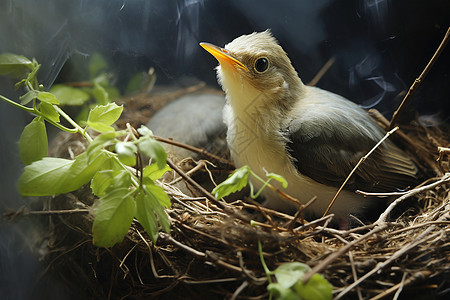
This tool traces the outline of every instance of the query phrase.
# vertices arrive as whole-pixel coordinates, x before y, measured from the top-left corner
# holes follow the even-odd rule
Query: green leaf
[[[278,283],[282,285],[283,287],[288,288],[292,287],[297,281],[301,280],[307,272],[311,270],[309,266],[303,263],[297,262],[292,262],[290,263],[285,263],[276,268],[273,272],[276,278]]]
[[[157,218],[154,212],[156,204],[158,205],[152,197],[148,197],[144,191],[140,190],[136,196],[136,218],[143,227],[154,243],[156,243],[158,236],[159,228],[157,224]]]
[[[150,183],[143,186],[143,190],[138,193],[136,197],[136,217],[146,231],[150,236],[153,242],[156,242],[159,230],[158,221],[162,228],[166,232],[170,232],[170,222],[166,213],[161,203],[168,202],[168,206],[170,206],[170,200],[162,188]]]
[[[102,71],[106,70],[108,66],[106,61],[102,55],[98,53],[94,53],[90,58],[89,69],[90,78],[93,79],[99,75]]]
[[[52,104],[49,104],[45,102],[41,102],[38,107],[43,116],[56,123],[60,122],[60,115],[57,111]]]
[[[50,90],[51,93],[54,94],[59,101],[60,105],[81,105],[90,99],[90,95],[86,92],[79,88],[72,87],[62,84],[57,84],[52,86]]]
[[[93,243],[99,247],[110,247],[117,243],[122,241],[125,235],[128,231],[132,222],[136,208],[132,195],[134,191],[129,192],[128,188],[118,188],[105,195],[99,199],[98,204],[95,210],[95,217],[92,229],[93,235]]]
[[[88,105],[83,105],[79,111],[78,115],[76,116],[75,121],[81,126],[86,126],[87,124],[87,120],[89,115],[90,109]]]
[[[115,151],[118,155],[120,161],[124,164],[128,166],[132,166],[136,165],[136,159],[137,147],[134,143],[130,142],[117,142],[115,146]]]
[[[104,86],[104,88],[106,92],[108,95],[108,103],[114,100],[120,98],[120,94],[121,96],[119,89],[113,86],[107,85],[109,86]]]
[[[90,160],[92,156],[93,157],[97,156],[100,151],[104,148],[116,142],[115,139],[120,136],[124,135],[124,131],[112,131],[108,132],[102,133],[95,137],[94,139],[89,145],[86,151],[86,153]]]
[[[275,298],[278,300],[303,300],[300,296],[295,293],[292,289],[284,287],[284,286],[278,283],[271,283],[267,286],[267,290],[272,293],[274,293]]]
[[[94,84],[94,88],[92,92],[94,97],[96,100],[98,104],[104,105],[109,103],[110,101],[109,95],[105,88],[101,85],[99,83],[95,82]]]
[[[88,163],[88,157],[86,151],[78,156],[75,160],[71,160],[59,158],[45,157],[41,160],[33,162],[32,164],[25,167],[24,172],[19,179],[18,184],[19,192],[24,196],[44,196],[55,195],[69,192],[77,189],[91,180],[94,175],[102,166],[108,158],[105,154],[101,152]]]
[[[18,184],[19,192],[24,196],[43,196],[60,194],[66,191],[61,187],[64,180],[64,176],[68,175],[70,167],[73,165],[74,161],[60,158],[44,157],[42,160],[36,161],[25,167],[24,172],[19,179]]]
[[[287,180],[282,176],[274,173],[269,173],[267,174],[266,175],[266,176],[279,182],[282,184],[283,188],[287,188],[288,184]]]
[[[147,127],[145,125],[141,125],[141,127],[137,129],[138,133],[143,136],[153,136],[153,134],[151,130]]]
[[[110,104],[97,106],[90,111],[87,123],[91,127],[95,130],[99,132],[105,132],[115,130],[109,125],[111,125],[118,120],[122,112],[124,106],[119,106],[114,103],[108,103]]]
[[[159,169],[161,169],[165,168],[167,160],[167,155],[164,148],[163,147],[160,143],[150,136],[144,136],[139,139],[138,143],[138,147],[141,152],[155,160]]]
[[[130,173],[123,169],[121,170],[102,170],[96,173],[93,178],[90,185],[93,192],[96,196],[100,197],[116,188],[122,187],[129,188],[131,185],[131,177]]]
[[[218,200],[219,199],[225,197],[231,194],[241,190],[248,184],[250,170],[249,166],[244,166],[238,169],[237,169],[224,181],[215,187],[212,192]]]
[[[308,282],[304,285],[300,279],[294,286],[294,289],[299,296],[304,300],[328,300],[332,299],[332,291],[333,287],[324,277],[316,273],[310,278]]]
[[[115,171],[111,170],[101,170],[95,174],[91,182],[90,186],[94,195],[98,197],[105,195],[107,190],[113,185],[114,175]]]
[[[147,75],[147,73],[145,72],[138,72],[132,76],[127,85],[126,90],[127,94],[138,92],[142,89],[142,87],[146,81]]]
[[[143,177],[147,177],[151,179],[152,180],[156,180],[162,177],[166,172],[171,170],[171,168],[166,164],[164,168],[160,169],[158,165],[154,163],[145,167],[143,171]]]
[[[22,105],[26,105],[27,104],[33,100],[36,99],[39,93],[40,92],[35,90],[31,90],[24,94],[23,96],[19,97],[19,101],[20,100]]]
[[[47,134],[44,120],[39,117],[35,117],[32,122],[25,127],[21,135],[19,142],[19,147],[20,157],[23,163],[27,165],[32,163],[41,159],[48,154],[48,145]]]
[[[163,188],[159,186],[152,182],[144,185],[144,188],[147,193],[151,195],[157,200],[159,204],[166,208],[168,208],[171,206],[171,202],[169,197],[166,193]]]
[[[57,98],[52,93],[46,92],[38,92],[37,97],[37,99],[43,102],[45,102],[49,104],[54,104],[58,105],[59,103]]]
[[[33,69],[33,62],[27,58],[23,56],[9,53],[0,54],[0,75],[4,75],[10,73],[17,77],[22,76],[25,72]]]

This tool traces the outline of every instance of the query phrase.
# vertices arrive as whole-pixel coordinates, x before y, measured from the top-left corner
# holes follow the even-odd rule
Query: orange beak
[[[201,46],[207,51],[215,57],[219,62],[221,64],[225,62],[231,64],[231,65],[242,69],[246,71],[249,71],[247,67],[239,61],[229,55],[228,50],[209,43],[201,42],[200,45]]]

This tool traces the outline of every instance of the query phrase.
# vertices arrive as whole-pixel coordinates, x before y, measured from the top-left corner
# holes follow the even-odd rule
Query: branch
[[[356,281],[355,281],[338,294],[334,299],[337,300],[341,298],[355,287],[368,278],[374,274],[378,272],[391,263],[406,253],[420,244],[426,241],[442,235],[442,232],[440,231],[430,234],[436,227],[436,225],[431,225],[419,235],[409,244],[401,248],[392,255],[382,263],[378,263],[377,266]],[[450,214],[448,213],[439,218],[439,221],[444,221],[450,219]],[[383,224],[382,227],[385,228],[387,224]],[[377,229],[382,228],[377,226],[374,230]]]
[[[450,38],[450,27],[449,27],[441,43],[432,57],[418,78],[413,83],[397,109],[394,113],[392,118],[390,122],[389,129],[392,129],[396,123],[398,119],[400,114],[411,100],[411,97],[424,79],[434,64],[437,59],[444,49],[447,43]]]
[[[374,224],[380,224],[385,223],[391,212],[399,203],[410,197],[414,195],[431,189],[442,184],[449,183],[450,183],[450,173],[446,173],[441,179],[431,184],[414,189],[410,191],[406,194],[398,198],[390,204],[386,210],[382,213],[378,219]]]
[[[321,271],[330,264],[348,251],[354,246],[379,232],[382,231],[388,227],[386,224],[384,224],[375,228],[367,233],[363,235],[359,238],[347,244],[321,261],[320,263],[315,266],[306,274],[302,280],[303,283],[305,283],[316,273]]]
[[[234,167],[233,163],[227,160],[208,152],[204,149],[195,147],[193,146],[178,142],[172,140],[157,136],[152,136],[156,139],[155,140],[169,144],[182,148],[198,153],[204,156],[221,163],[231,167]]]

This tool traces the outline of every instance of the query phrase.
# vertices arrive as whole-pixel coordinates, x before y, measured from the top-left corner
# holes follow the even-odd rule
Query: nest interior
[[[334,287],[333,294],[336,299],[346,298],[377,299],[390,295],[409,297],[446,297],[450,283],[450,186],[448,154],[438,153],[438,147],[450,147],[444,129],[424,127],[413,121],[410,126],[402,126],[402,133],[392,136],[410,152],[429,175],[420,187],[398,197],[406,198],[381,222],[360,225],[348,230],[339,230],[328,226],[330,217],[308,221],[264,208],[243,197],[218,204],[209,200],[197,187],[185,183],[171,184],[172,178],[160,182],[172,200],[172,206],[167,212],[171,221],[171,234],[161,233],[156,244],[152,243],[138,222],[134,221],[123,242],[109,249],[98,248],[92,245],[91,231],[93,216],[88,211],[96,200],[87,186],[77,191],[52,198],[39,199],[34,205],[36,210],[55,212],[42,219],[42,234],[35,244],[40,246],[45,243],[42,259],[45,269],[43,276],[56,276],[79,297],[120,299],[125,298],[216,299],[253,299],[268,298],[267,279],[259,258],[258,241],[261,242],[265,261],[271,271],[282,263],[296,261],[305,263],[324,276]],[[121,100],[127,104],[119,128],[128,123],[135,127],[145,123],[154,111],[183,94],[200,92],[210,89],[202,84],[173,90],[133,96]],[[186,160],[178,163],[185,172],[195,167],[197,171],[192,177],[199,182],[229,172],[226,168],[215,168],[201,160]],[[54,142],[55,155],[65,157],[86,147],[79,137],[61,134]],[[73,211],[71,213],[55,213],[61,210]],[[183,191],[188,188],[190,196]]]

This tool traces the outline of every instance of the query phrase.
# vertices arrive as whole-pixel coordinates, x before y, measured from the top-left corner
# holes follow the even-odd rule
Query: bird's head
[[[282,108],[290,106],[300,94],[302,89],[303,85],[291,63],[290,59],[269,30],[263,32],[240,36],[228,44],[223,48],[207,43],[200,43],[200,45],[214,56],[218,60],[220,64],[217,68],[218,80],[233,105],[235,101],[245,105],[249,104],[244,102],[252,101],[257,97],[264,96],[266,102],[265,105],[275,105]]]

